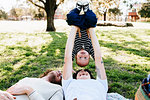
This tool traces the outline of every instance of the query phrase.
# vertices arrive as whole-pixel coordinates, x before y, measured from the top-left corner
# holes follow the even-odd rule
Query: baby
[[[67,15],[67,21],[68,25],[73,25],[78,27],[78,31],[76,35],[76,37],[74,43],[74,47],[72,53],[72,60],[73,62],[75,57],[77,65],[81,66],[82,67],[83,67],[89,64],[90,54],[94,60],[94,52],[90,37],[88,34],[88,29],[92,27],[96,27],[97,21],[96,15],[94,14],[92,10],[89,9],[89,1],[85,0],[79,0],[81,1],[77,1],[76,6],[76,8],[70,11]],[[84,12],[84,14],[80,15],[81,10],[85,11]]]

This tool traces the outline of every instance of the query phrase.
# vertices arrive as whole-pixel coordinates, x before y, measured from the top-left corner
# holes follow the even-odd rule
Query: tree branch
[[[64,0],[60,0],[60,2],[56,5],[56,9],[62,2],[63,4]]]
[[[45,5],[45,2],[42,0],[38,0],[41,2]]]
[[[40,8],[45,9],[45,8],[35,3],[31,0],[27,0],[30,2],[34,5]],[[43,2],[44,2],[44,1],[43,0]]]

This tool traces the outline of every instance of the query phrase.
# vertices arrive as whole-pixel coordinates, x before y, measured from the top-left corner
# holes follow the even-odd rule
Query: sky
[[[18,5],[25,1],[26,0],[21,0],[17,2],[16,1],[18,0],[0,0],[0,9],[1,9],[7,12],[13,7]]]
[[[17,2],[16,3],[17,0],[0,0],[0,9],[1,9],[7,12],[13,7],[15,6],[15,7],[21,3],[27,0],[20,0]],[[128,0],[132,2],[133,1],[137,1],[140,2],[138,1],[143,2],[146,0]],[[71,2],[73,1],[71,0],[70,0]]]

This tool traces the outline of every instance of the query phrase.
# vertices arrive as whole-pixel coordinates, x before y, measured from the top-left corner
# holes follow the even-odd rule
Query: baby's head
[[[90,57],[89,53],[85,50],[81,49],[77,54],[75,58],[76,60],[76,64],[82,67],[83,67],[89,64]]]

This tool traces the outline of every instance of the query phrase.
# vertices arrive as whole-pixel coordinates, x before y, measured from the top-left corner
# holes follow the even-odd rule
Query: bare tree
[[[47,27],[46,31],[55,31],[56,30],[54,24],[54,17],[55,11],[60,4],[64,2],[64,0],[58,0],[59,1],[57,4],[57,0],[27,0],[28,1],[35,5],[36,6],[40,8],[45,10],[47,17]]]
[[[110,7],[114,5],[117,9],[118,8],[120,3],[120,0],[91,0],[95,9],[96,9],[96,13],[99,12],[97,13],[101,12],[104,16],[104,21],[106,21],[106,16],[108,11]]]

